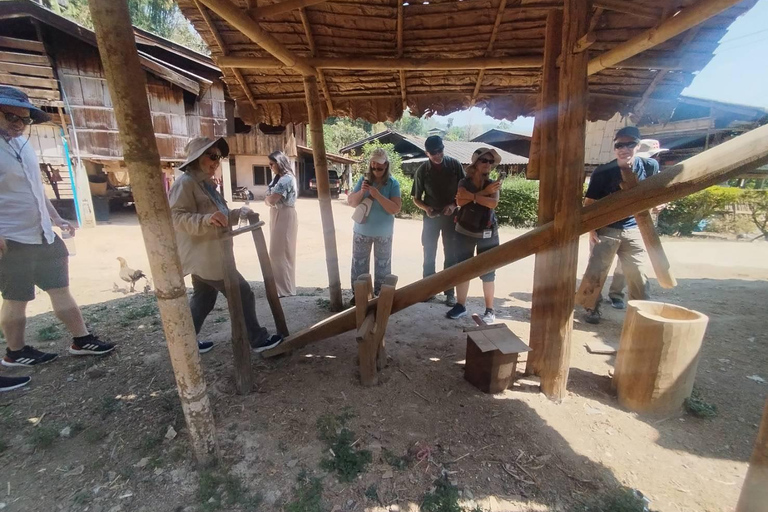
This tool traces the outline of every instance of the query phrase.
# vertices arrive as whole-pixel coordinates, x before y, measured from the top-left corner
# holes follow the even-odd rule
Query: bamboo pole
[[[623,61],[658,45],[692,28],[717,15],[740,2],[742,0],[702,0],[683,9],[676,15],[669,18],[657,26],[648,30],[589,61],[588,74],[593,75],[607,68],[615,66]]]
[[[747,473],[735,512],[764,512],[768,507],[768,398],[765,404],[761,423]]]
[[[288,67],[293,68],[298,72],[304,75],[316,75],[316,70],[312,67],[307,65],[305,59],[298,57],[275,38],[261,28],[259,24],[228,0],[198,0],[247,37]]]
[[[342,300],[338,258],[336,243],[335,229],[331,201],[328,169],[323,130],[323,117],[319,92],[316,78],[312,76],[304,76],[304,84],[310,128],[315,171],[326,255],[326,261],[329,280],[329,287],[331,307],[331,311],[340,311],[342,307]]]
[[[515,69],[533,69],[541,67],[542,63],[541,57],[536,56],[524,57],[496,57],[439,59],[393,58],[305,58],[302,62],[310,67],[320,69],[373,70],[432,70],[436,71],[444,70]],[[216,59],[217,66],[248,69],[290,68],[294,66],[282,60],[263,58],[232,56],[224,56]],[[203,3],[218,2],[223,0],[197,0]],[[250,35],[243,31],[249,38]]]
[[[146,92],[145,74],[140,65],[126,0],[90,0],[89,5],[99,50],[115,112],[138,215],[146,248],[162,321],[182,407],[196,459],[201,465],[210,462],[218,456],[214,422],[201,365],[194,328],[186,296],[186,290],[167,198],[161,181],[160,162]]]
[[[247,10],[248,14],[255,20],[259,20],[264,17],[268,17],[298,9],[327,2],[329,0],[284,0],[277,3],[254,8]]]
[[[559,10],[551,10],[547,18],[541,101],[537,117],[539,143],[537,159],[537,172],[539,180],[539,199],[538,224],[543,225],[553,220],[555,212],[554,206],[557,190],[557,163],[559,76],[557,61],[562,49],[563,12]],[[536,375],[540,374],[543,349],[546,341],[552,334],[553,326],[548,316],[548,312],[554,291],[551,269],[553,264],[553,249],[546,249],[536,254],[531,311],[530,351],[526,365],[526,373]]]

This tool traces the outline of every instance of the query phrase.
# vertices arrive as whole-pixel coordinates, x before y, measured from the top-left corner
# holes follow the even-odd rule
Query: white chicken
[[[142,270],[135,270],[127,266],[126,260],[121,257],[116,258],[120,262],[120,266],[119,277],[124,281],[130,283],[130,292],[134,292],[135,283],[142,278],[146,280],[147,278]]]

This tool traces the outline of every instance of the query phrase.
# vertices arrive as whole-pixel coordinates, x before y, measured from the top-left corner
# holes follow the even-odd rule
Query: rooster
[[[120,266],[119,277],[124,281],[130,283],[130,292],[134,292],[135,283],[142,278],[146,280],[147,278],[143,271],[139,270],[135,270],[128,267],[125,259],[121,257],[116,258],[120,262]]]

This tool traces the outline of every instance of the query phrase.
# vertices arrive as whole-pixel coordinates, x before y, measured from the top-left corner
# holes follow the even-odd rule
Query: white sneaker
[[[495,319],[496,319],[494,310],[489,308],[487,308],[485,312],[481,317],[483,321],[484,322],[489,325],[495,323]]]

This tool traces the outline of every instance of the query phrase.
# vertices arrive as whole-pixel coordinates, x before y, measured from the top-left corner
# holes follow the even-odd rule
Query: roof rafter
[[[309,58],[303,59],[303,63],[311,68],[324,69],[373,70],[442,70],[446,71],[480,69],[531,69],[540,68],[542,64],[542,58],[538,56],[522,57],[476,58],[432,59],[400,58]],[[274,59],[228,56],[217,59],[217,65],[224,67],[230,67],[256,69],[266,69],[270,68],[289,69],[291,66]]]
[[[253,18],[257,20],[265,17],[272,16],[298,9],[302,9],[309,6],[327,2],[329,0],[286,0],[273,4],[260,7],[255,7],[255,0],[249,0],[249,5],[248,14]]]
[[[485,54],[487,58],[492,51],[496,40],[503,15],[508,0],[500,0],[500,1],[493,28]],[[470,100],[470,106],[474,106],[481,87],[482,81],[486,70],[481,69],[478,74],[474,91]]]
[[[300,16],[310,50],[310,55],[315,58],[317,55],[316,47],[312,33],[311,28],[305,9],[303,7],[299,9]],[[321,69],[317,71],[320,87],[324,96],[329,116],[334,112],[333,104],[324,74]]]
[[[404,49],[403,36],[403,0],[396,0],[398,5],[397,16],[397,57],[402,58]],[[407,99],[406,86],[405,71],[401,68],[399,72],[402,106],[403,111],[405,111],[407,107]]]
[[[593,0],[593,6],[596,7],[617,12],[658,20],[662,17],[662,9],[657,7],[645,6],[633,1],[623,0]]]

